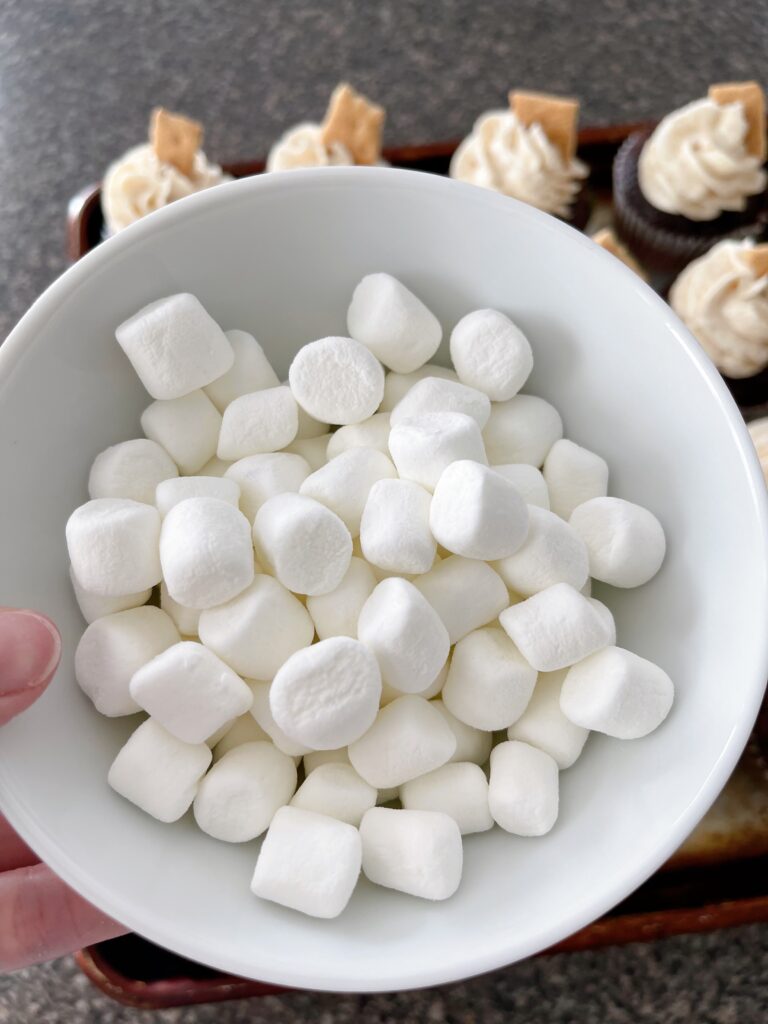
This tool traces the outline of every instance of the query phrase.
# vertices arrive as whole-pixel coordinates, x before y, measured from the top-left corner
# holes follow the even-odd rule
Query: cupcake
[[[101,202],[107,233],[113,234],[144,216],[178,199],[226,181],[230,178],[219,166],[208,162],[201,148],[203,132],[200,123],[157,107],[153,112],[150,120],[149,141],[131,149],[108,168],[102,185]]]
[[[345,165],[373,165],[381,163],[381,142],[385,113],[384,109],[365,98],[344,82],[333,91],[323,123],[304,122],[288,130],[269,151],[266,170],[270,172],[302,168]]]
[[[644,280],[647,280],[647,276],[641,267],[629,251],[617,238],[612,229],[606,227],[598,231],[591,236],[592,240],[597,244],[613,255]]]
[[[617,231],[639,260],[653,272],[673,274],[724,238],[744,238],[758,233],[765,213],[766,174],[763,165],[766,157],[765,102],[762,88],[755,82],[711,86],[707,98],[695,101],[664,117],[655,129],[633,133],[623,144],[614,163],[614,197]]]
[[[471,134],[462,141],[451,160],[450,177],[499,192],[527,203],[581,228],[585,226],[590,213],[584,185],[588,172],[587,166],[575,157],[579,103],[575,100],[533,93],[511,92],[509,96],[510,109],[487,111],[476,121]]]

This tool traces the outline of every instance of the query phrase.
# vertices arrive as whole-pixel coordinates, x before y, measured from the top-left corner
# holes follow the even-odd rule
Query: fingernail
[[[61,640],[55,625],[46,617],[33,611],[14,609],[0,609],[0,694],[8,694],[37,687],[46,682],[56,667],[60,654]]]

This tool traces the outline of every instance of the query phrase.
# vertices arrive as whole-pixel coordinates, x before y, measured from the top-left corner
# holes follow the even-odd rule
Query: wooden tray
[[[696,830],[662,869],[602,919],[569,937],[548,953],[585,949],[768,920],[768,709],[765,705],[750,743],[726,788]],[[222,974],[169,953],[133,934],[83,949],[75,958],[83,971],[103,992],[126,1004],[146,1008],[178,1006],[274,993],[278,988]],[[611,167],[616,151],[630,132],[648,126],[644,123],[583,129],[579,136],[579,156],[591,167],[590,187],[595,203],[592,224],[611,221]],[[101,241],[104,229],[99,186],[88,187],[72,199],[68,211],[68,247],[71,260],[77,260]],[[456,142],[388,149],[383,155],[393,166],[446,175]],[[745,412],[747,419],[763,413],[768,402],[768,376],[763,390],[762,374],[754,383]],[[223,165],[236,178],[263,172],[263,160]]]

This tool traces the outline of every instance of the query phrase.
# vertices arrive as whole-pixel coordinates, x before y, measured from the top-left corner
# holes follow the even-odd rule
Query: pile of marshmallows
[[[76,678],[97,709],[108,717],[148,713],[112,763],[108,782],[117,792],[162,822],[176,821],[192,806],[199,828],[222,841],[247,842],[266,832],[250,887],[259,896],[318,917],[336,917],[347,904],[361,871],[377,884],[436,901],[453,895],[462,874],[462,835],[498,826],[519,836],[538,836],[550,831],[558,815],[558,773],[578,759],[590,729],[623,739],[642,737],[663,722],[673,700],[673,685],[664,670],[617,645],[612,612],[590,595],[590,577],[620,587],[637,587],[655,575],[665,556],[665,533],[651,511],[607,494],[608,467],[601,457],[565,439],[559,412],[541,398],[518,394],[534,365],[530,342],[504,314],[488,309],[471,312],[454,327],[449,344],[455,372],[428,363],[441,342],[441,326],[427,307],[396,278],[377,272],[357,284],[347,315],[348,337],[329,337],[306,344],[296,355],[283,386],[251,334],[222,330],[193,295],[179,294],[154,302],[117,327],[117,339],[153,400],[140,419],[146,437],[117,444],[96,456],[89,477],[90,500],[71,515],[66,530],[74,589],[88,625],[76,651]]]

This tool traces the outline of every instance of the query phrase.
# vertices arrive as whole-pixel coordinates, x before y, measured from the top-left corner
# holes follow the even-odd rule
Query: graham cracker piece
[[[748,152],[763,161],[766,157],[766,122],[765,95],[760,85],[754,81],[716,84],[709,87],[708,96],[716,103],[722,105],[735,102],[741,102],[744,108],[748,126],[745,142]]]
[[[322,126],[321,138],[324,144],[341,143],[349,150],[356,164],[365,165],[373,165],[379,160],[381,151],[381,140],[385,113],[384,109],[357,92],[348,83],[341,83],[333,92]]]
[[[153,110],[151,117],[149,136],[152,147],[159,160],[174,165],[183,175],[191,176],[193,169],[195,156],[202,142],[203,132],[202,125],[198,122],[181,115],[171,113],[161,107]]]
[[[618,239],[612,229],[608,228],[603,228],[591,236],[593,241],[612,254],[643,279],[647,281],[647,276],[641,267],[628,250]]]
[[[748,265],[757,279],[758,278],[768,275],[768,243],[754,246],[752,249],[745,249],[741,254],[742,261]]]
[[[508,96],[511,108],[521,122],[526,126],[538,123],[550,141],[558,148],[564,161],[568,162],[573,158],[576,149],[579,100],[532,92],[511,91]]]

